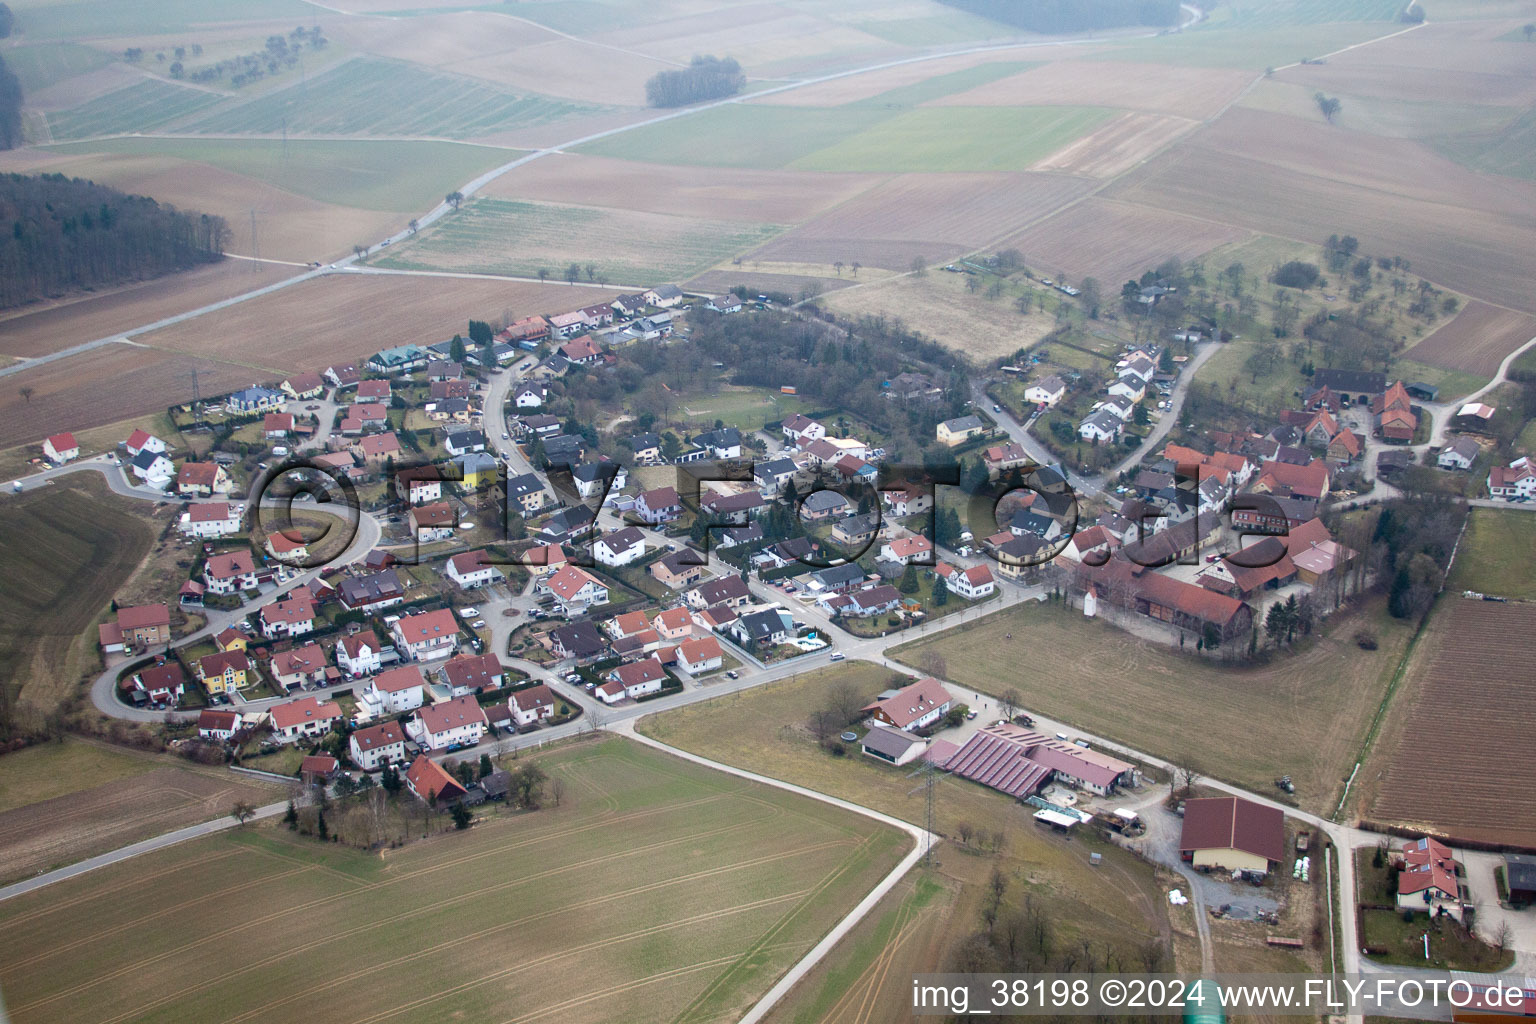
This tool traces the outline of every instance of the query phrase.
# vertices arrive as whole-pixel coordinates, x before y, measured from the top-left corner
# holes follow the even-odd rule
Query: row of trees
[[[162,205],[151,198],[126,194],[82,179],[71,179],[58,174],[35,176],[0,175],[0,209],[8,215],[9,225],[0,224],[0,309],[80,290],[105,287],[127,281],[147,279],[221,259],[230,231],[223,218]]]
[[[6,65],[4,59],[0,56],[0,150],[9,150],[21,145],[23,141],[22,120],[23,90],[18,78]]]
[[[742,89],[747,80],[735,58],[717,58],[713,56],[695,56],[686,69],[659,72],[646,82],[647,103],[654,107],[678,107],[734,95]]]

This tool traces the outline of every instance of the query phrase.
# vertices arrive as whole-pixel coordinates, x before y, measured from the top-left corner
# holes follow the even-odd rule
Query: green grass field
[[[519,151],[447,142],[291,140],[285,146],[278,140],[128,138],[50,147],[60,153],[127,153],[168,157],[211,164],[320,201],[377,210],[415,212],[440,202],[446,191],[491,168],[515,158]]]
[[[104,95],[69,110],[47,115],[50,134],[57,140],[79,139],[95,136],[149,131],[169,124],[223,102],[220,96],[187,87],[150,79]]]
[[[0,686],[19,689],[23,700],[50,709],[75,685],[81,666],[71,664],[67,653],[88,629],[94,637],[94,621],[116,589],[126,581],[149,549],[154,535],[148,523],[123,509],[128,499],[112,498],[99,477],[70,477],[50,487],[18,496],[8,496],[0,506],[0,535],[6,539],[0,550],[0,577],[7,582],[0,589]]]
[[[823,804],[717,773],[617,738],[568,745],[537,758],[564,790],[559,805],[516,815],[490,805],[470,832],[449,832],[377,855],[296,837],[275,822],[177,846],[0,905],[0,980],[9,1010],[20,1019],[45,1021],[124,1016],[165,1019],[222,1019],[241,1014],[268,1021],[310,1021],[321,1003],[334,1020],[710,1021],[737,1018],[898,861],[910,841],[898,831]],[[228,939],[235,907],[241,930],[254,939],[233,950]]]
[[[705,220],[678,216],[494,199],[477,199],[377,260],[376,265],[395,268],[470,271],[533,277],[543,267],[558,281],[570,263],[591,264],[610,282],[637,285],[660,280],[683,280],[771,237],[783,229],[770,225]]]
[[[1018,29],[987,18],[956,10],[940,16],[914,17],[864,21],[853,24],[854,28],[899,45],[923,48],[938,45],[1011,38],[1019,34]]]
[[[1473,508],[1446,585],[1450,591],[1471,590],[1516,599],[1536,599],[1536,577],[1531,572],[1531,552],[1536,550],[1536,515],[1524,510]]]
[[[310,19],[321,10],[301,0],[11,0],[18,27],[30,39],[110,37],[178,32],[199,25],[222,21],[277,19],[287,21]]]
[[[1110,45],[1101,59],[1122,59],[1174,65],[1245,68],[1258,72],[1334,51],[1350,45],[1385,35],[1403,26],[1376,22],[1346,20],[1313,24],[1283,25],[1267,28],[1246,27],[1228,28],[1214,23],[1174,35],[1132,40]]]
[[[808,412],[808,404],[798,397],[764,389],[737,387],[721,383],[716,390],[706,394],[680,396],[673,412],[677,419],[695,429],[712,429],[716,419],[745,433],[762,429],[766,423],[779,421],[798,412]]]
[[[572,102],[505,91],[471,79],[430,71],[405,63],[373,58],[356,58],[301,84],[215,111],[191,124],[188,130],[215,133],[279,133],[314,134],[464,138],[543,124],[596,109]]]
[[[0,813],[55,797],[72,793],[118,779],[144,774],[162,765],[156,759],[73,738],[59,742],[32,746],[5,756],[0,774]]]
[[[109,54],[93,48],[73,43],[65,42],[22,46],[5,49],[2,54],[7,67],[17,75],[25,93],[31,93],[69,78],[95,70],[112,63],[114,58]]]
[[[1393,22],[1403,6],[1395,0],[1242,0],[1238,3],[1224,7],[1218,24],[1222,27],[1262,29],[1271,29],[1289,26],[1344,22]]]
[[[944,657],[950,679],[993,696],[1016,688],[1026,709],[1175,762],[1187,758],[1224,779],[1263,792],[1272,791],[1273,779],[1285,773],[1294,777],[1299,804],[1312,810],[1331,809],[1410,633],[1409,627],[1386,616],[1379,600],[1357,611],[1338,613],[1324,624],[1321,637],[1299,643],[1296,651],[1250,668],[1196,655],[1192,636],[1186,654],[1141,640],[1102,621],[1085,619],[1078,611],[1041,605],[1018,606],[932,638],[896,648],[892,656],[917,666],[930,651]],[[1379,650],[1361,651],[1351,638],[1362,627],[1377,632]]]
[[[961,172],[1022,170],[1108,119],[1114,111],[1090,107],[950,107],[914,109],[901,113],[848,138],[791,162],[790,167],[803,170],[886,172]]]
[[[1434,140],[1437,151],[1450,158],[1483,172],[1527,179],[1536,179],[1536,111],[1527,110],[1510,123],[1496,131],[1471,135],[1450,135]]]

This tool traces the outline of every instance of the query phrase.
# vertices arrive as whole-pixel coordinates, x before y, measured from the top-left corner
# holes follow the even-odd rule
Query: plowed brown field
[[[1113,177],[1137,165],[1183,134],[1197,127],[1197,122],[1184,118],[1140,112],[1124,114],[1035,164],[1033,170],[1080,174],[1098,178]]]
[[[1370,817],[1460,839],[1536,846],[1536,802],[1531,801],[1526,773],[1531,747],[1529,710],[1536,699],[1536,678],[1529,670],[1526,648],[1536,621],[1536,604],[1487,602],[1446,595],[1417,647],[1400,700],[1411,700],[1405,722],[1382,752],[1384,771]]]
[[[1496,373],[1503,358],[1536,335],[1536,318],[1514,311],[1496,307],[1475,300],[1468,303],[1458,315],[1404,353],[1404,358],[1426,363],[1432,366],[1490,377]]]
[[[1233,69],[1176,67],[1169,65],[1111,61],[1058,60],[1004,79],[928,102],[927,106],[1010,106],[1043,105],[1104,106],[1162,113],[1197,119],[1213,116],[1255,78],[1251,72]]]

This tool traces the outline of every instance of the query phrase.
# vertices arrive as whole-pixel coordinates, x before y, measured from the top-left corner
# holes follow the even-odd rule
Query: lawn
[[[84,660],[94,646],[94,623],[116,590],[124,584],[150,548],[154,534],[149,522],[128,511],[129,500],[112,497],[99,477],[70,477],[50,487],[8,498],[0,507],[0,536],[6,539],[0,551],[0,577],[7,582],[0,590],[0,686],[19,691],[21,700],[51,711],[95,663]]]
[[[706,395],[688,395],[674,411],[677,420],[694,429],[712,429],[716,419],[745,433],[758,431],[771,422],[775,423],[796,413],[808,411],[806,402],[798,397],[764,389],[735,386],[721,383],[716,390]]]
[[[786,167],[793,162],[865,130],[891,115],[875,109],[849,106],[829,109],[789,107],[736,103],[628,132],[582,146],[577,152],[656,163],[769,169]]]
[[[30,39],[76,37],[86,38],[169,33],[183,31],[193,26],[220,21],[275,19],[286,21],[309,19],[317,13],[316,8],[302,0],[115,0],[105,3],[94,0],[18,0],[10,5],[15,10],[18,28]]]
[[[1531,573],[1531,552],[1536,550],[1536,516],[1524,510],[1472,508],[1446,586],[1451,591],[1472,590],[1515,599],[1536,599],[1536,576]]]
[[[683,280],[763,242],[783,230],[773,225],[708,220],[662,214],[484,198],[478,199],[374,261],[375,265],[394,268],[485,272],[532,277],[542,269],[560,281],[568,264],[589,265],[606,281],[637,286],[657,281]]]
[[[970,172],[1023,170],[1108,119],[1114,112],[1105,107],[951,107],[911,109],[792,161],[788,166],[803,170],[853,172]]]
[[[1277,655],[1271,663],[1246,668],[1197,656],[1192,649],[1184,655],[1068,609],[1028,602],[931,638],[898,647],[890,654],[905,663],[920,666],[931,652],[943,657],[949,679],[995,697],[1010,688],[1019,691],[1024,708],[1174,762],[1189,758],[1204,771],[1259,792],[1274,792],[1273,779],[1291,774],[1302,808],[1331,810],[1357,757],[1367,728],[1395,669],[1411,628],[1386,616],[1382,601],[1374,600],[1360,610],[1337,613],[1314,639],[1299,642],[1295,653]],[[1374,629],[1380,641],[1377,651],[1360,651],[1351,638],[1361,628]]]
[[[7,67],[17,75],[25,93],[30,94],[63,80],[101,68],[113,62],[113,56],[103,51],[73,43],[51,43],[8,48],[2,53]]]
[[[971,912],[994,866],[1020,880],[1019,887],[1049,904],[1059,942],[1070,943],[1084,937],[1115,943],[1138,943],[1167,918],[1149,866],[1083,832],[1068,841],[1038,829],[1028,812],[1012,799],[956,777],[939,777],[934,802],[936,831],[953,838],[962,822],[1003,831],[1004,839],[998,857],[962,851],[953,844],[936,848],[945,880],[959,883],[963,892],[946,902],[951,908],[942,939],[955,940],[979,925]],[[846,799],[915,823],[924,822],[925,803],[910,766],[898,768],[863,756],[854,744],[840,758],[818,747],[807,723],[836,687],[850,685],[860,698],[870,698],[902,677],[870,662],[850,661],[717,699],[643,718],[639,730],[676,747]],[[1098,870],[1087,864],[1089,851],[1103,852],[1104,865]],[[913,969],[942,969],[929,961]]]
[[[325,72],[301,86],[284,89],[214,112],[191,125],[189,130],[216,133],[275,133],[285,130],[297,134],[384,135],[448,138],[467,138],[548,123],[597,109],[569,101],[510,92],[467,78],[430,71],[406,63],[373,58],[357,58]]]
[[[213,165],[322,202],[386,211],[415,212],[439,202],[446,191],[518,155],[517,151],[445,142],[393,141],[289,140],[286,145],[275,139],[174,139],[134,138],[52,147],[57,152],[121,153],[170,157]]]
[[[180,845],[0,905],[0,978],[12,1013],[40,1022],[112,1015],[185,1019],[224,1018],[232,1007],[267,1021],[310,1020],[318,999],[345,1006],[346,1019],[557,1019],[578,1022],[736,1019],[898,861],[909,843],[902,833],[836,808],[709,770],[620,739],[564,744],[536,759],[562,790],[539,811],[513,814],[488,805],[470,832],[449,832],[377,855],[293,836],[276,821]],[[226,943],[229,898],[245,901],[241,921],[264,939],[232,959]],[[550,983],[579,976],[580,985]]]
[[[104,745],[72,738],[59,742],[33,746],[4,756],[0,763],[0,812],[75,792],[100,784],[149,772],[159,765],[156,759]]]
[[[51,136],[55,140],[81,139],[94,136],[151,131],[221,103],[224,99],[217,94],[156,80],[147,79],[128,87],[105,94],[71,109],[46,115]]]

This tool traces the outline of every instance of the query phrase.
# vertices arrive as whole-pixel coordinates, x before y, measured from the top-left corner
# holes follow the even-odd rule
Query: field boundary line
[[[933,843],[942,839],[920,827],[867,807],[801,786],[714,761],[670,745],[639,733],[634,726],[646,716],[626,720],[609,727],[611,731],[675,756],[712,769],[817,800],[870,818],[904,832],[913,839],[912,849],[879,883],[798,962],[789,969],[740,1019],[739,1024],[758,1024],[776,1004],[840,943],[843,938],[869,913],[924,856]]]

